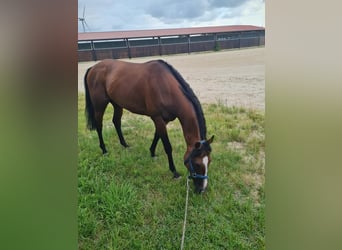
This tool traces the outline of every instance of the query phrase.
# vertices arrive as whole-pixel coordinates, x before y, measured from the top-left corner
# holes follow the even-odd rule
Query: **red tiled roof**
[[[203,27],[185,28],[163,29],[139,30],[122,31],[100,32],[88,32],[78,33],[78,41],[101,40],[129,38],[157,37],[167,36],[195,34],[214,33],[218,33],[240,31],[248,31],[265,30],[265,28],[256,26],[248,25],[233,25],[231,26],[221,26]]]

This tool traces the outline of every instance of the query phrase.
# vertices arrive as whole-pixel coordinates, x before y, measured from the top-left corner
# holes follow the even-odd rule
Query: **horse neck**
[[[179,115],[179,119],[182,127],[183,133],[187,146],[187,152],[192,150],[196,142],[200,141],[201,139],[200,131],[197,117],[195,112],[193,108],[192,107],[189,109],[185,109],[181,110],[184,111]]]

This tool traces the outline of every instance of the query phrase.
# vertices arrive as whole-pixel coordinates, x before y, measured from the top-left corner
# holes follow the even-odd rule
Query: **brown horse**
[[[197,98],[192,90],[179,73],[170,65],[164,61],[160,60],[156,60],[143,63],[135,63],[125,62],[117,60],[108,59],[100,62],[88,69],[84,77],[86,106],[87,125],[90,130],[96,129],[103,154],[107,153],[102,134],[102,128],[103,114],[109,102],[114,106],[114,112],[112,121],[116,129],[120,142],[124,147],[128,147],[121,130],[121,119],[124,108],[134,113],[149,116],[153,120],[155,127],[155,133],[150,149],[151,156],[155,157],[155,150],[159,139],[161,139],[166,153],[168,157],[169,167],[175,179],[180,177],[174,165],[172,154],[172,147],[169,140],[166,127],[167,123],[178,118],[181,124],[185,140],[187,145],[187,149],[184,155],[184,162],[190,173],[189,178],[193,179],[197,192],[202,192],[206,189],[208,181],[208,167],[211,160],[210,155],[211,149],[210,145],[213,140],[213,135],[208,141],[206,138],[206,127],[205,120],[201,106]]]

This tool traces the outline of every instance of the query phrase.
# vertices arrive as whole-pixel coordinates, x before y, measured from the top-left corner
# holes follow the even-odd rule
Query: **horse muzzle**
[[[196,186],[195,190],[195,194],[196,193],[200,194],[205,192],[206,190],[206,188],[197,188]]]

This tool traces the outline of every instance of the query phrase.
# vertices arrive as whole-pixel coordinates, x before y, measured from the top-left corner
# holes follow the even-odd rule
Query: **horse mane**
[[[158,60],[158,62],[159,62],[166,66],[166,67],[178,81],[181,89],[183,93],[191,103],[193,105],[196,115],[198,122],[200,132],[201,140],[207,139],[206,138],[206,123],[202,108],[200,103],[198,99],[189,85],[175,68],[166,62],[162,60]]]

